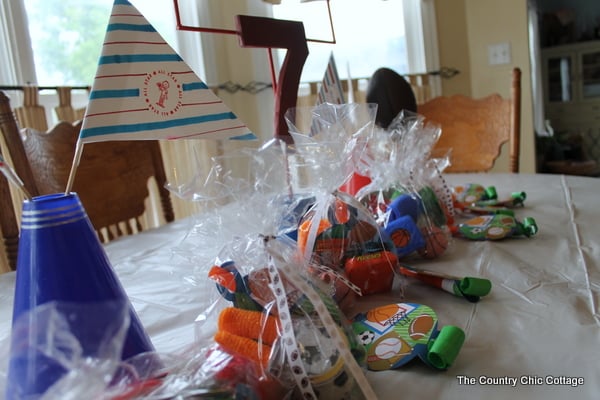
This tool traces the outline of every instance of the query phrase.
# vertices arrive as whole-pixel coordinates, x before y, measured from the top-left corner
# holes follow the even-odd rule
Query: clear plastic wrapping
[[[207,337],[217,327],[213,337],[219,349],[234,356],[250,361],[257,373],[258,382],[268,383],[268,392],[276,398],[347,398],[352,399],[365,398],[362,387],[365,351],[357,340],[343,314],[329,294],[329,287],[319,280],[313,279],[309,274],[305,260],[299,255],[294,241],[287,236],[265,236],[259,235],[240,238],[225,248],[207,275],[215,282],[215,290],[219,295],[213,306],[200,316],[197,322],[198,337]],[[264,394],[257,393],[262,399]]]
[[[393,242],[398,259],[403,260],[416,255],[429,259],[438,257],[445,253],[450,246],[452,236],[450,227],[453,216],[453,207],[450,189],[445,183],[442,173],[449,160],[430,158],[431,151],[441,132],[440,127],[434,124],[425,123],[422,117],[416,114],[405,112],[398,115],[387,129],[375,129],[370,137],[362,159],[356,166],[358,173],[370,177],[371,181],[357,192],[356,196],[368,209]]]
[[[246,165],[250,175],[247,185],[222,191],[236,200],[220,208],[213,224],[198,223],[193,234],[179,250],[181,254],[188,254],[191,260],[200,261],[193,251],[207,243],[219,242],[223,246],[212,261],[210,268],[196,268],[197,274],[204,274],[215,286],[205,294],[210,298],[210,305],[200,312],[195,323],[197,347],[208,349],[207,354],[231,357],[224,370],[221,363],[208,370],[205,363],[202,368],[207,375],[230,378],[218,383],[220,387],[244,387],[250,394],[248,398],[374,398],[364,374],[364,350],[358,342],[336,300],[336,288],[351,285],[342,275],[304,257],[297,244],[298,228],[303,217],[316,203],[318,196],[313,189],[314,181],[306,178],[311,169],[298,162],[300,151],[274,139],[257,150],[245,150],[234,156]],[[327,150],[307,142],[310,153],[323,155]],[[198,193],[197,198],[206,198],[202,186],[192,189]],[[249,375],[234,373],[241,365],[243,370],[253,372]],[[331,279],[319,279],[324,270]],[[314,177],[331,177],[320,173]]]
[[[314,199],[312,206],[300,219],[297,236],[298,245],[306,258],[328,269],[315,271],[315,275],[326,281],[340,281],[339,277],[346,277],[352,285],[337,285],[333,297],[341,303],[353,295],[348,288],[361,295],[386,292],[402,286],[395,284],[397,260],[390,240],[366,208],[355,199],[337,189],[354,173],[354,165],[362,159],[366,143],[374,128],[375,106],[368,104],[357,104],[335,105],[326,103],[314,108],[291,109],[286,115],[291,134],[294,139],[295,165],[308,180]]]
[[[129,305],[124,302],[112,301],[84,303],[58,302],[54,301],[36,307],[15,320],[13,326],[10,361],[15,374],[25,368],[31,373],[24,379],[18,379],[7,382],[7,392],[16,398],[51,400],[58,399],[107,398],[120,398],[145,382],[150,382],[155,378],[162,376],[170,360],[154,352],[141,353],[126,360],[121,360],[123,348],[126,344],[126,333],[130,325]],[[35,363],[27,366],[23,363]]]

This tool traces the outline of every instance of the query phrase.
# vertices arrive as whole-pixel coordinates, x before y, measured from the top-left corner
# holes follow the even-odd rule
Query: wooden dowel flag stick
[[[0,155],[0,169],[9,182],[19,189],[28,200],[31,200],[32,196],[31,195],[26,188],[23,182],[13,169],[6,163],[2,155]]]
[[[149,140],[198,138],[211,139],[252,140],[257,138],[192,70],[137,9],[128,0],[115,0],[109,20],[96,74],[90,94],[66,190],[70,191],[74,183],[75,171],[81,158],[84,144],[94,142],[117,140]]]
[[[73,160],[65,191],[65,195],[71,192],[73,185],[77,168],[80,162],[83,149],[83,145],[80,140],[77,140],[76,146]]]

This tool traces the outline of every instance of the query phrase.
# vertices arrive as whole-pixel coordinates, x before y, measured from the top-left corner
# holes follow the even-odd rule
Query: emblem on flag
[[[257,138],[191,69],[136,8],[128,0],[115,0],[109,21],[96,76],[94,80],[79,139],[81,143],[114,140],[141,140],[195,138],[248,140]]]

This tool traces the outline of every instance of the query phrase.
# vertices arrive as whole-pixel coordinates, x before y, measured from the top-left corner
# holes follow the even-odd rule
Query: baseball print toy
[[[435,369],[444,370],[450,367],[456,358],[464,342],[465,334],[459,327],[447,325],[439,330],[437,315],[429,306],[411,303],[396,303],[378,307],[357,315],[353,320],[353,329],[359,340],[366,348],[367,356],[367,365],[370,370],[378,371],[398,368],[404,365],[416,357]]]

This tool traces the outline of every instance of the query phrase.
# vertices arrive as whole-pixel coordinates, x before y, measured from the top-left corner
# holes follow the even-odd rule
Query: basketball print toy
[[[457,357],[464,342],[465,334],[459,327],[447,325],[438,330],[438,319],[436,313],[428,306],[412,303],[396,303],[378,307],[354,317],[352,327],[359,341],[365,347],[367,354],[367,366],[370,370],[377,371],[395,369],[400,367],[417,357],[430,366],[439,370],[445,370],[451,366]]]
[[[372,214],[377,222],[392,239],[398,260],[417,254],[424,258],[431,259],[440,256],[447,250],[451,237],[449,222],[453,214],[451,192],[442,175],[446,162],[441,159],[431,159],[431,152],[441,133],[441,127],[432,123],[426,123],[423,116],[403,110],[393,120],[385,130],[375,129],[369,138],[367,146],[356,166],[359,173],[371,178],[371,182],[357,192],[356,197]]]
[[[431,259],[441,256],[448,248],[451,234],[447,225],[445,214],[434,191],[429,187],[424,187],[416,194],[403,193],[394,198],[388,206],[383,228],[394,244],[396,254],[399,260],[414,253],[418,253],[422,258]]]

